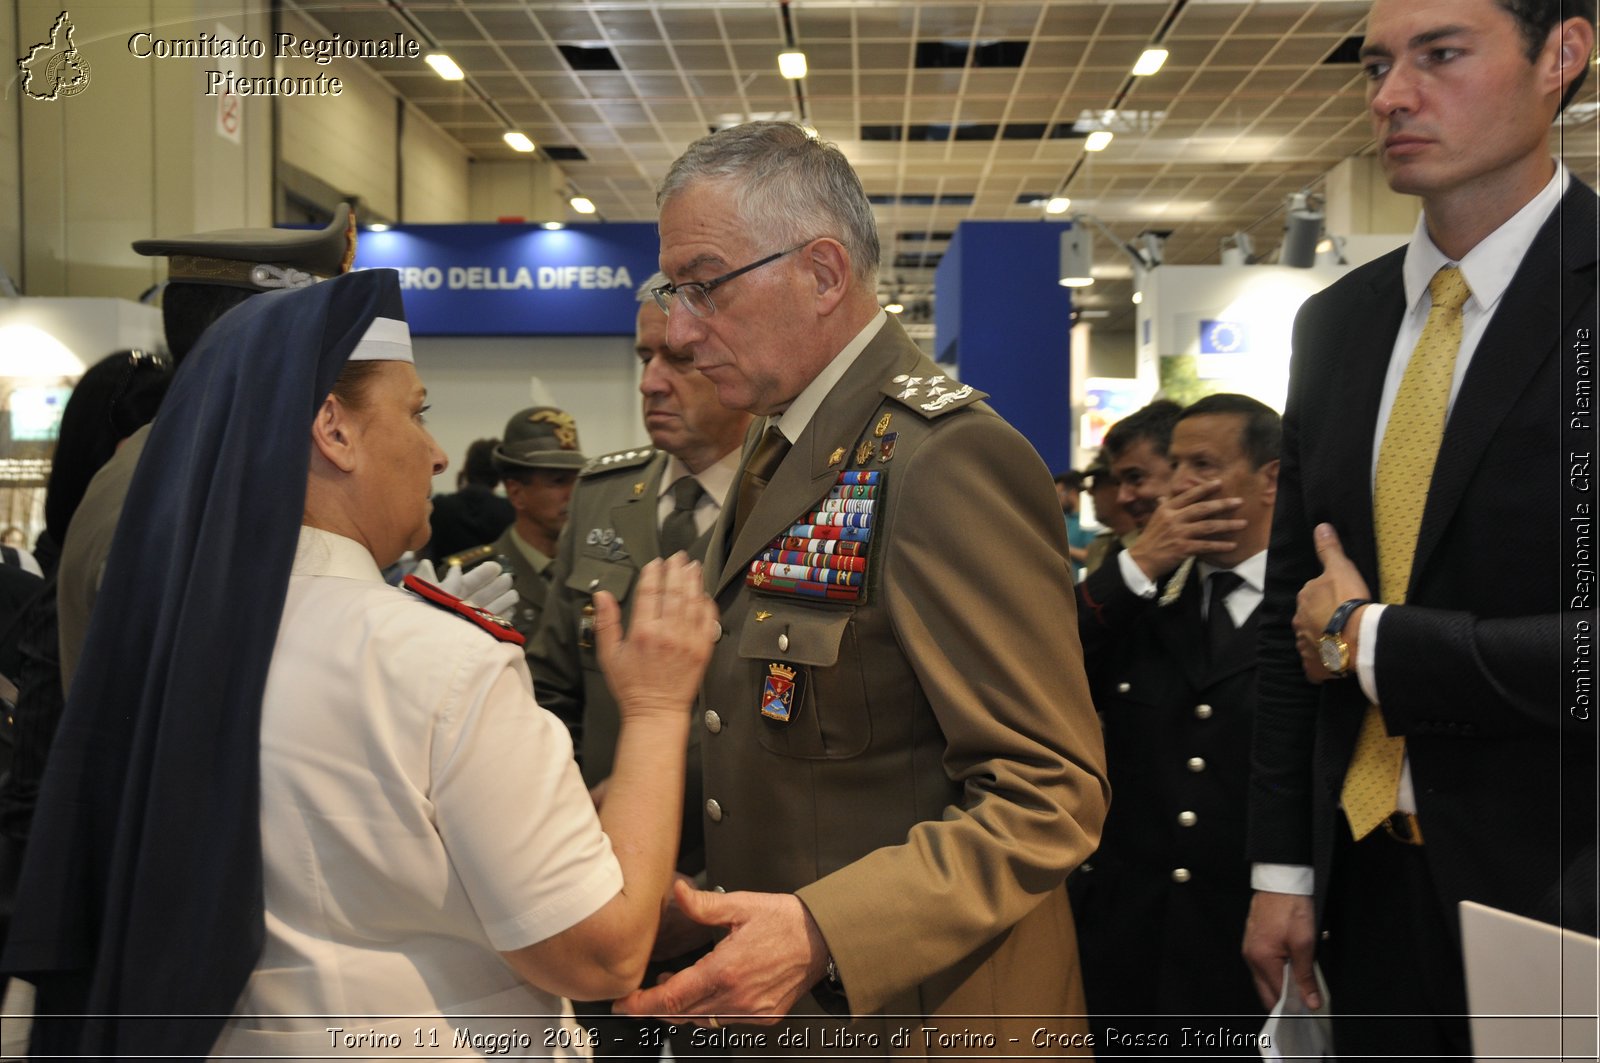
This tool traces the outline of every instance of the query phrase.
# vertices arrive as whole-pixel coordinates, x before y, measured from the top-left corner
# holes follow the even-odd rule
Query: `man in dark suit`
[[[1104,720],[1109,775],[1116,793],[1099,850],[1079,873],[1077,915],[1089,1009],[1101,1045],[1113,1045],[1107,1026],[1169,1036],[1181,1045],[1181,1025],[1229,1034],[1191,1049],[1235,1054],[1261,1026],[1263,1014],[1237,946],[1251,895],[1244,852],[1251,721],[1255,702],[1256,616],[1261,599],[1278,469],[1280,418],[1272,409],[1246,395],[1222,394],[1203,398],[1182,412],[1170,435],[1171,495],[1157,510],[1162,520],[1207,498],[1227,501],[1231,528],[1210,533],[1216,547],[1179,574],[1176,554],[1130,584],[1120,580],[1096,609],[1080,610],[1079,627],[1096,706]],[[1141,1015],[1171,1015],[1170,1021],[1129,1019]]]
[[[699,922],[731,928],[707,957],[668,980],[617,1002],[627,1013],[682,1016],[714,1029],[724,1022],[774,1023],[795,1012],[791,1029],[737,1032],[778,1053],[829,1054],[845,1026],[820,1014],[848,1010],[853,1051],[928,1053],[923,1026],[959,1040],[942,1046],[966,1053],[1044,1029],[1060,1036],[1052,1050],[1085,1050],[1076,943],[1063,880],[1095,846],[1106,803],[1102,744],[1082,670],[1065,533],[1048,471],[1023,437],[926,357],[876,302],[877,237],[870,204],[843,154],[789,123],[760,122],[712,133],[673,164],[658,195],[669,344],[690,353],[725,405],[765,416],[751,431],[732,500],[713,530],[705,567],[724,631],[705,682],[702,747],[708,887],[678,891],[678,902]],[[890,1043],[903,1025],[914,1044]]]
[[[1592,406],[1574,410],[1572,382],[1592,370],[1596,328],[1596,196],[1548,155],[1548,126],[1591,62],[1594,1],[1376,0],[1363,47],[1372,123],[1391,188],[1422,197],[1423,215],[1409,245],[1354,272],[1305,304],[1296,323],[1280,482],[1263,616],[1250,832],[1255,897],[1243,946],[1264,1001],[1278,995],[1288,960],[1300,994],[1319,1003],[1310,963],[1314,950],[1327,978],[1340,1054],[1468,1053],[1457,903],[1465,899],[1594,932],[1595,720],[1567,696],[1594,613],[1569,586],[1575,517],[1592,518],[1592,484],[1573,471],[1569,455],[1593,452]]]

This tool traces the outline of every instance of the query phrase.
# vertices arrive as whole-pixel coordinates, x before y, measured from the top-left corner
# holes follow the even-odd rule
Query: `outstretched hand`
[[[649,561],[640,574],[628,630],[624,634],[619,603],[612,594],[602,591],[595,596],[595,640],[600,666],[624,717],[682,714],[695,697],[718,630],[716,607],[702,589],[701,566],[678,555],[669,559]]]

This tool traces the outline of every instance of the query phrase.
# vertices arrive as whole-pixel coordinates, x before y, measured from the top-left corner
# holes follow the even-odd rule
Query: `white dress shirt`
[[[684,475],[694,476],[704,492],[694,508],[694,517],[697,533],[702,535],[714,525],[732,488],[740,459],[740,450],[738,446],[696,475],[679,458],[670,455],[659,485],[657,519],[657,529],[662,526],[675,507],[672,491],[673,485]]]

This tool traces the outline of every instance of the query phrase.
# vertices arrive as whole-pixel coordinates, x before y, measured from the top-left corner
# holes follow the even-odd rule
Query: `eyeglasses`
[[[651,290],[651,294],[663,313],[671,314],[674,298],[694,315],[703,318],[711,316],[716,312],[716,307],[710,296],[711,291],[736,278],[777,260],[810,244],[814,240],[808,240],[790,248],[775,253],[750,264],[704,282],[688,282],[679,285],[669,284]]]

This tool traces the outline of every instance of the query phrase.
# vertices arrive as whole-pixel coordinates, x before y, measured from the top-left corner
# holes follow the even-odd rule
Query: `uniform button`
[[[1193,757],[1188,759],[1187,764],[1188,770],[1194,773],[1202,773],[1206,768],[1206,763],[1204,759],[1200,757]]]
[[[714,710],[707,710],[704,714],[704,723],[707,730],[714,734],[720,733],[722,726],[722,722],[718,713]]]
[[[718,622],[716,625],[716,633],[714,641],[720,641],[726,634],[725,628]]]
[[[712,798],[705,801],[705,809],[709,819],[713,822],[720,822],[723,817],[723,812],[722,807],[716,799]]]
[[[1120,682],[1116,685],[1116,689],[1119,694],[1127,694],[1131,689],[1131,684],[1127,682]]]
[[[712,888],[714,892],[721,894],[725,894],[727,892],[724,886],[718,885]]]
[[[777,640],[777,645],[780,652],[787,652],[790,642],[787,633],[780,633]]]
[[[1327,930],[1323,930],[1320,935],[1320,940],[1327,941],[1331,939],[1331,931]]]
[[[588,585],[588,589],[591,591],[598,589],[600,585],[600,578],[592,578]]]
[[[1195,705],[1194,714],[1197,718],[1202,720],[1209,719],[1213,713],[1213,707],[1209,704],[1204,703]]]
[[[1181,884],[1189,882],[1191,878],[1191,872],[1186,868],[1176,868],[1171,873],[1171,878],[1173,882]]]
[[[1178,823],[1184,827],[1191,827],[1195,825],[1198,817],[1193,811],[1185,811],[1180,813],[1178,817]]]

